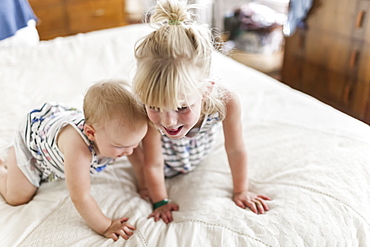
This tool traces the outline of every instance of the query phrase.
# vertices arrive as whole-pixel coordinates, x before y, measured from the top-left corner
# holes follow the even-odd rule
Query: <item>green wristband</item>
[[[164,199],[158,202],[154,203],[153,204],[153,208],[155,209],[160,207],[169,203],[171,201],[168,199]]]

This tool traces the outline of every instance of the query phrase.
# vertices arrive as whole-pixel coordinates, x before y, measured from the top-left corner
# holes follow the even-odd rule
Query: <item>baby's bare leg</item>
[[[16,162],[16,158],[14,148],[12,147],[8,150],[8,155],[6,159],[0,166],[0,193],[4,198],[8,204],[15,206],[27,203],[31,200],[36,192],[37,188],[30,182],[19,168]]]

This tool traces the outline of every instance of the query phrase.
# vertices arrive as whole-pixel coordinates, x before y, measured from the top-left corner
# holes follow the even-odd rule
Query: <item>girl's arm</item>
[[[135,229],[134,227],[126,222],[129,218],[123,218],[112,220],[104,215],[97,203],[90,193],[90,170],[91,154],[86,144],[82,138],[72,126],[66,126],[60,134],[58,140],[58,146],[64,155],[65,177],[71,200],[79,213],[89,226],[98,233],[112,239],[117,240],[120,235],[125,239],[126,239],[133,234],[131,230]]]
[[[142,142],[143,146],[144,156],[144,175],[147,188],[151,199],[153,203],[159,202],[165,199],[169,199],[165,185],[164,170],[164,160],[162,154],[161,136],[157,129],[153,126],[149,125],[148,131]],[[153,211],[153,212],[149,217],[153,217],[156,222],[161,218],[165,223],[169,223],[173,220],[171,211],[178,211],[178,205],[174,203],[170,202],[158,208]]]
[[[255,213],[263,213],[268,210],[268,207],[264,200],[269,200],[268,196],[259,195],[249,192],[248,185],[247,151],[243,139],[243,130],[241,114],[241,104],[238,96],[234,93],[228,92],[228,99],[226,106],[226,116],[223,122],[223,127],[225,139],[225,146],[233,180],[233,194],[234,192],[233,200],[238,206],[243,208],[248,207]]]
[[[150,198],[145,181],[143,170],[144,160],[144,156],[143,151],[141,146],[139,145],[138,147],[134,149],[133,153],[127,157],[129,161],[132,165],[135,175],[137,182],[138,188],[138,192],[143,199],[146,200],[150,200]]]

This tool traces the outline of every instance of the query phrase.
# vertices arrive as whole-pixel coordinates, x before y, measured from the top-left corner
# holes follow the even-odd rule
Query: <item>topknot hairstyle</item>
[[[189,11],[193,5],[189,5],[188,6],[187,1],[165,1],[161,0],[163,1],[158,1],[158,3],[155,8],[153,15],[151,15],[151,19],[150,22],[153,23],[157,23],[179,25],[185,22],[190,22],[193,20],[190,18],[195,18],[194,14],[193,17]]]
[[[150,45],[147,43],[155,42],[156,46],[152,47],[152,55],[157,58],[168,59],[189,59],[196,60],[203,63],[206,60],[210,59],[210,56],[213,50],[213,39],[210,31],[206,25],[199,25],[196,20],[197,16],[190,11],[196,7],[196,5],[188,5],[186,0],[158,0],[153,12],[150,17],[150,25],[158,29],[146,38],[147,42],[143,41],[142,45],[136,48],[136,52],[137,58],[147,55],[140,52],[144,50],[141,46]],[[151,47],[146,46],[146,51]],[[209,67],[208,63],[205,67]]]
[[[202,113],[213,113],[217,111],[223,113],[224,109],[224,103],[220,95],[220,91],[211,86],[214,90],[209,92],[211,83],[209,79],[212,54],[214,50],[213,43],[213,38],[210,30],[207,25],[202,25],[197,22],[195,14],[190,11],[197,6],[188,4],[187,0],[158,0],[153,12],[150,17],[150,25],[157,29],[151,33],[138,43],[135,50],[135,54],[137,61],[137,70],[134,80],[134,89],[137,94],[145,105],[153,106],[163,109],[169,108],[173,110],[181,107],[179,98],[191,94],[197,93],[203,97],[207,95],[205,106]]]

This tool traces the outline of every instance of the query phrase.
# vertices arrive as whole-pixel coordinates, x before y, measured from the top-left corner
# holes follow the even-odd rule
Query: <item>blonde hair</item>
[[[147,117],[143,105],[135,94],[132,93],[129,84],[123,81],[102,81],[91,86],[86,93],[83,104],[83,109],[86,123],[92,125],[103,125],[108,121],[118,119],[124,123],[128,127],[135,130],[143,126],[141,125],[147,123]]]
[[[180,107],[180,98],[188,94],[199,93],[200,96],[206,97],[203,106],[202,114],[210,114],[215,112],[219,112],[222,119],[225,113],[225,104],[222,90],[216,85],[211,84],[209,78],[212,53],[214,51],[212,34],[208,26],[197,24],[195,17],[190,11],[195,5],[188,5],[186,0],[159,0],[150,18],[151,25],[158,28],[147,36],[136,45],[135,54],[137,61],[137,70],[134,80],[134,90],[145,105],[154,106],[160,108],[166,108],[176,109]]]

